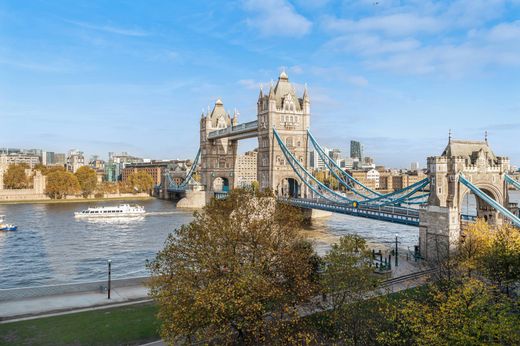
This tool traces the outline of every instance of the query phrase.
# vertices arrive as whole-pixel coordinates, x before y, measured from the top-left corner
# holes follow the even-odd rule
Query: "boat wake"
[[[167,211],[165,212],[146,212],[145,215],[148,216],[155,216],[166,215],[183,214],[183,212],[175,211]]]

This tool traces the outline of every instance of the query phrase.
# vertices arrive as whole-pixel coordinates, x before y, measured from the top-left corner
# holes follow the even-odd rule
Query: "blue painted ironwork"
[[[425,188],[429,184],[429,180],[430,179],[426,178],[413,184],[403,189],[395,191],[391,193],[375,198],[368,200],[363,201],[360,203],[367,203],[380,205],[384,205],[399,204],[404,202],[418,192]],[[402,194],[402,196],[398,196]]]
[[[518,190],[520,190],[520,182],[514,179],[510,176],[506,174],[505,175],[505,179],[506,183],[507,183],[513,186]]]
[[[214,198],[219,200],[226,199],[228,196],[228,192],[226,191],[222,191],[220,192],[215,192],[214,194]]]
[[[354,200],[348,198],[342,195],[331,189],[321,182],[310,173],[305,168],[299,160],[297,160],[284,144],[277,131],[273,128],[274,135],[288,162],[292,168],[305,185],[308,186],[311,191],[324,198],[332,202],[337,202],[338,200],[343,202],[352,203]]]
[[[506,208],[489,196],[484,192],[465,178],[463,174],[460,174],[459,178],[459,182],[460,182],[467,187],[477,196],[485,202],[494,208],[505,217],[509,219],[512,223],[518,227],[520,227],[520,218],[519,218]]]
[[[195,158],[191,167],[187,174],[181,183],[177,184],[173,179],[169,173],[166,174],[167,186],[167,191],[172,192],[182,192],[186,190],[187,186],[190,182],[197,166],[200,158],[200,151],[201,153],[200,147]]]
[[[461,219],[464,221],[476,221],[477,217],[476,215],[465,214],[461,214]]]
[[[375,203],[379,205],[418,204],[424,204],[424,202],[411,201],[417,198],[410,197],[416,193],[424,189],[430,182],[427,178],[404,188],[387,194],[382,194],[371,189],[364,185],[338,166],[334,160],[328,156],[313,136],[309,130],[307,130],[308,137],[323,162],[327,168],[339,182],[342,185],[347,189],[362,198],[358,203],[365,204],[371,204]],[[359,192],[353,185],[359,185],[366,192]],[[341,175],[346,178],[346,181],[335,172],[337,171],[341,172]],[[369,196],[365,193],[367,192],[376,196],[377,197]]]
[[[382,194],[371,189],[366,186],[353,177],[344,170],[328,155],[327,155],[323,149],[311,134],[310,130],[307,130],[308,137],[315,148],[320,158],[324,163],[328,169],[334,176],[347,190],[351,191],[364,199],[368,199],[372,197],[355,189],[353,185],[356,184],[369,193],[376,196],[382,196]],[[352,185],[347,182],[336,173],[337,169],[348,181],[352,182]]]
[[[338,213],[373,219],[383,221],[414,226],[419,226],[419,213],[416,209],[392,207],[370,206],[364,206],[354,207],[350,205],[340,203],[336,203],[323,199],[306,199],[278,198],[281,202],[302,208],[323,210]]]

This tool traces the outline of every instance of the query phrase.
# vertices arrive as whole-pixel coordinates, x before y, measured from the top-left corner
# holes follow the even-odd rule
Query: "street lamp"
[[[395,265],[397,268],[398,264],[398,235],[396,232],[395,237]]]
[[[108,263],[108,291],[107,289],[108,295],[108,299],[110,299],[111,291],[111,261],[109,258]]]

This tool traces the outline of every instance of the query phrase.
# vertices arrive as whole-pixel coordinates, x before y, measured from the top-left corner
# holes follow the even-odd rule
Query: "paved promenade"
[[[81,309],[90,309],[94,307],[109,307],[115,304],[129,302],[134,302],[148,300],[148,288],[141,284],[124,287],[119,287],[111,289],[111,299],[107,299],[107,292],[96,291],[78,292],[53,295],[38,297],[31,297],[13,300],[0,301],[0,322],[15,319],[25,318],[33,316],[43,317],[42,315],[64,312],[77,312]]]

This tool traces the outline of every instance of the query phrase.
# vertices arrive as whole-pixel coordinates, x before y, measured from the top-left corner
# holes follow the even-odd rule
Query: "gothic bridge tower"
[[[310,126],[310,102],[306,88],[301,98],[298,98],[292,85],[289,81],[287,74],[282,71],[275,86],[271,85],[269,92],[266,96],[261,89],[257,104],[258,136],[258,162],[257,177],[261,189],[270,189],[278,195],[305,197],[306,190],[295,172],[287,161],[273,133],[274,127],[287,147],[306,169],[308,165],[308,147],[307,130]]]
[[[450,251],[456,250],[461,236],[461,210],[464,198],[471,191],[458,180],[461,174],[474,185],[484,192],[494,200],[507,208],[509,205],[507,184],[505,180],[505,174],[509,169],[510,163],[508,158],[495,156],[488,144],[487,139],[483,141],[470,141],[454,140],[450,139],[448,144],[441,156],[428,157],[427,162],[431,190],[427,207],[420,210],[420,230],[419,241],[421,254],[428,260],[435,260],[446,257]],[[482,218],[493,224],[501,224],[503,220],[499,213],[476,195],[477,217]]]
[[[200,168],[201,182],[205,188],[206,194],[206,201],[208,201],[213,197],[215,192],[227,192],[234,184],[234,171],[237,154],[237,150],[238,144],[236,140],[231,140],[225,137],[216,139],[208,139],[208,134],[213,131],[220,130],[225,130],[236,124],[238,120],[235,112],[232,119],[224,108],[223,102],[219,98],[216,102],[212,111],[201,115],[200,126],[200,134],[201,164]]]

